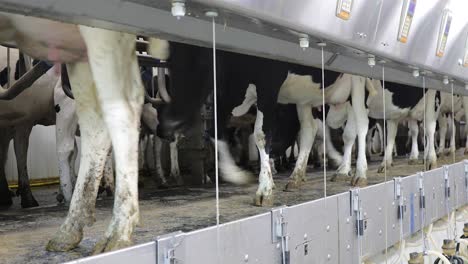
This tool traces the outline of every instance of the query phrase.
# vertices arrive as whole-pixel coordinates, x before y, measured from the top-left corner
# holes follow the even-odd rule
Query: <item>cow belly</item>
[[[22,50],[29,55],[36,58],[56,62],[71,62],[76,61],[86,56],[86,46],[80,34],[76,25],[68,24],[44,19],[4,13],[0,13],[0,20],[8,19],[15,31],[12,39],[1,39],[4,41],[14,41],[18,46]],[[0,35],[5,33],[11,31],[11,28],[0,28]]]
[[[278,103],[285,104],[309,104],[313,106],[317,106],[322,104],[322,93],[320,89],[320,84],[314,83],[310,75],[298,75],[293,73],[289,73],[286,79],[282,85],[279,92],[278,99]]]

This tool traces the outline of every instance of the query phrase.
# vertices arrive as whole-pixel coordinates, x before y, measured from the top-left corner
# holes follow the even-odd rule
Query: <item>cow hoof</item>
[[[418,160],[419,159],[409,159],[408,161],[408,165],[417,165],[419,163]]]
[[[300,185],[298,182],[298,180],[289,180],[284,189],[285,192],[290,192],[295,191],[299,189]]]
[[[254,199],[254,204],[255,206],[264,207],[269,207],[273,206],[273,195],[256,195]]]
[[[56,199],[59,204],[60,204],[64,203],[65,199],[63,194],[60,193],[56,195]]]
[[[330,181],[335,182],[340,182],[349,180],[350,177],[347,174],[335,173],[330,180]]]
[[[48,243],[46,247],[47,252],[48,251],[57,252],[64,252],[69,251],[77,247],[80,242],[81,242],[83,235],[83,233],[79,231],[73,231],[71,230],[63,231],[61,227],[58,232],[55,235]]]
[[[377,171],[377,173],[384,173],[385,169],[385,166],[381,165],[380,165]],[[387,167],[388,169],[388,166]]]
[[[93,251],[92,255],[96,255],[105,252],[113,251],[116,250],[131,246],[133,244],[131,241],[127,240],[123,240],[119,238],[117,237],[119,236],[114,236],[110,237],[106,237],[97,242],[93,250]]]
[[[30,191],[22,194],[21,195],[21,204],[22,208],[30,208],[39,206],[38,202],[35,199]]]
[[[355,187],[364,187],[368,185],[368,183],[367,178],[359,177],[354,177],[351,181],[351,185]]]
[[[468,149],[467,147],[464,151],[464,155],[468,155]]]

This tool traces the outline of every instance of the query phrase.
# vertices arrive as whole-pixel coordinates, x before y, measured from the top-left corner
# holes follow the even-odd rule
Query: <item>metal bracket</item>
[[[359,236],[363,236],[364,232],[367,227],[367,219],[364,219],[361,204],[360,194],[360,190],[359,188],[355,188],[355,189],[350,190],[350,209],[351,207],[350,214],[351,216],[355,215],[356,217],[356,234]]]
[[[426,207],[425,191],[424,188],[424,174],[423,172],[419,172],[418,176],[418,180],[419,194],[420,194],[419,199],[419,203],[420,209],[425,209]]]
[[[271,210],[271,216],[272,238],[272,242],[281,244],[283,264],[290,264],[290,257],[288,229],[287,212],[287,206],[281,206],[283,207],[276,208]]]
[[[175,232],[160,236],[157,237],[156,242],[156,264],[176,264],[181,262],[176,257],[176,248],[180,246],[183,242],[185,234],[181,231]]]
[[[446,199],[449,199],[451,195],[450,194],[450,189],[449,172],[449,167],[446,165],[444,165],[443,170],[444,170],[444,174],[445,190],[445,195]]]
[[[404,214],[406,210],[406,206],[404,203],[403,190],[402,183],[402,179],[401,177],[397,177],[393,179],[394,181],[394,199],[397,200],[398,200],[397,215],[398,219],[400,219],[404,218]]]

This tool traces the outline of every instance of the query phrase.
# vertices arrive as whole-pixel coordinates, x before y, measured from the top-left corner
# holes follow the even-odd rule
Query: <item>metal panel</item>
[[[106,264],[110,263],[115,264],[126,264],[130,263],[147,264],[154,264],[156,259],[156,242],[151,242],[119,250],[85,258],[67,262],[67,264],[77,264],[81,263],[88,264]]]
[[[450,171],[451,182],[453,183],[452,195],[451,199],[453,208],[459,208],[464,204],[468,203],[467,197],[468,191],[465,180],[465,162],[458,162],[460,163],[453,164],[449,167]]]
[[[203,263],[207,264],[228,263],[282,263],[282,249],[287,250],[287,263],[359,263],[359,249],[364,257],[381,253],[385,248],[393,245],[400,240],[400,226],[403,226],[401,237],[405,238],[420,230],[419,217],[419,174],[401,178],[400,191],[396,193],[395,182],[390,181],[349,192],[293,206],[273,209],[271,213],[266,213],[232,222],[187,233],[179,232],[158,237],[157,241],[118,251],[71,262],[72,263],[126,263],[130,262],[166,264],[175,263]],[[423,184],[426,196],[426,226],[446,215],[444,167],[423,173]],[[465,183],[464,162],[449,165],[450,186],[453,190],[452,201],[458,196],[458,206],[467,205]],[[357,219],[355,209],[362,211],[364,232],[359,240],[357,233]],[[400,192],[403,204],[406,208],[400,223],[398,210],[399,198],[396,194]],[[360,201],[358,208],[353,203],[357,201],[351,198],[356,194]],[[462,183],[463,188],[454,188]],[[455,209],[453,202],[449,210]],[[281,241],[288,241],[282,245]]]
[[[456,10],[446,57],[432,60],[435,26],[441,15],[436,10],[447,1],[418,1],[418,18],[413,28],[414,40],[406,46],[395,42],[398,27],[397,14],[402,0],[392,1],[381,1],[367,0],[355,1],[352,17],[347,23],[338,19],[331,13],[335,7],[335,1],[311,0],[284,1],[280,0],[221,0],[217,1],[205,0],[190,1],[187,5],[190,15],[178,20],[162,9],[170,10],[170,1],[137,0],[127,1],[103,0],[84,0],[80,1],[66,0],[57,1],[53,0],[30,1],[26,0],[0,0],[0,10],[36,16],[52,18],[57,20],[149,35],[155,35],[202,45],[210,45],[211,35],[211,26],[202,13],[215,4],[221,15],[218,19],[217,34],[218,47],[239,52],[315,66],[320,64],[320,53],[318,49],[309,49],[304,52],[297,46],[298,32],[305,32],[316,36],[311,43],[319,39],[330,39],[325,59],[329,59],[333,53],[340,53],[336,61],[327,68],[367,76],[380,77],[381,67],[377,66],[372,71],[367,65],[367,51],[395,60],[387,63],[387,80],[421,87],[421,80],[411,77],[409,65],[418,65],[431,71],[450,75],[462,80],[467,78],[468,69],[458,67],[456,60],[463,52],[465,41],[461,41],[468,28],[463,26],[464,16],[459,15],[461,8]],[[435,89],[449,90],[447,86],[442,85],[440,75],[428,75],[427,87]],[[468,95],[462,83],[456,82],[454,93]],[[364,33],[368,36],[362,39],[357,33]],[[382,18],[377,19],[378,14],[382,14]],[[347,48],[341,45],[357,48]]]

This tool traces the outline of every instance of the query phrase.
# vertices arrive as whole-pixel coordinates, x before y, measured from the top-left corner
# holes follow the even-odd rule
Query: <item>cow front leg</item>
[[[54,102],[60,106],[60,110],[56,116],[56,137],[57,141],[56,148],[59,168],[60,186],[60,192],[56,198],[59,203],[65,202],[68,205],[71,201],[74,186],[76,181],[74,163],[74,154],[76,150],[75,147],[75,136],[78,126],[78,122],[75,109],[76,109],[74,100],[69,98],[64,95],[61,87],[57,87],[61,91],[55,91]]]
[[[110,139],[101,113],[99,109],[98,101],[94,84],[89,65],[86,63],[78,63],[74,65],[69,65],[68,71],[71,85],[72,85],[76,102],[76,111],[80,127],[81,137],[81,155],[78,176],[67,217],[57,232],[49,242],[47,246],[47,250],[52,251],[67,251],[76,247],[82,239],[84,226],[93,224],[95,220],[94,214],[96,198],[106,159],[110,146]]]
[[[343,151],[344,153],[341,164],[338,168],[331,180],[333,181],[344,180],[349,180],[351,168],[352,149],[357,135],[356,122],[354,111],[352,110],[351,106],[348,102],[346,105],[347,111],[347,119],[342,138],[343,138],[344,146]]]
[[[426,141],[427,143],[425,156],[426,160],[426,168],[428,170],[437,168],[437,157],[435,149],[435,133],[437,117],[438,111],[436,111],[436,105],[435,98],[436,90],[429,90],[426,94],[426,122],[425,126],[426,132]]]
[[[391,119],[386,121],[387,125],[386,124],[387,132],[387,144],[383,161],[379,167],[377,173],[382,173],[386,170],[384,169],[391,167],[393,163],[393,151],[395,144],[395,139],[397,131],[398,122],[400,122],[397,120]]]
[[[462,102],[463,108],[465,115],[465,123],[468,124],[468,96],[463,96],[462,98]],[[465,132],[466,136],[465,141],[465,148],[464,153],[465,155],[468,154],[468,126],[465,125]]]
[[[311,106],[309,105],[297,105],[297,111],[300,124],[299,141],[300,146],[299,147],[300,150],[293,173],[292,173],[288,182],[285,188],[285,191],[289,191],[297,189],[306,179],[306,174],[307,164],[309,156],[315,137],[317,133],[317,125],[315,120],[312,115]]]
[[[9,188],[5,173],[5,166],[7,158],[8,152],[9,143],[13,135],[13,129],[3,128],[0,131],[0,209],[4,209],[10,207],[13,203],[12,198],[12,194]]]
[[[365,80],[363,77],[353,76],[352,79],[352,83],[353,87],[352,92],[352,107],[355,114],[356,126],[356,132],[358,140],[358,156],[356,164],[356,172],[352,180],[351,184],[354,186],[367,186],[367,179],[366,175],[367,169],[366,146],[366,138],[368,130],[369,122],[367,110],[365,107]]]
[[[21,204],[22,208],[27,208],[40,206],[35,199],[30,188],[28,172],[27,167],[27,156],[29,144],[29,137],[33,126],[29,125],[19,126],[15,128],[14,144],[15,154],[17,162],[18,176],[18,184],[17,195],[21,197]]]
[[[437,153],[439,157],[445,154],[445,146],[447,130],[448,121],[446,115],[441,113],[437,121],[439,125],[439,146]]]
[[[176,134],[175,139],[174,141],[170,143],[169,148],[170,146],[171,170],[171,178],[173,178],[178,186],[180,186],[184,184],[183,178],[182,178],[179,167],[178,150],[178,143],[181,136],[180,134]]]
[[[254,131],[255,142],[260,154],[260,164],[259,185],[258,190],[257,188],[254,204],[258,206],[271,206],[273,203],[273,190],[274,182],[273,184],[272,174],[270,166],[270,161],[269,155],[266,151],[266,136],[263,130],[263,122],[264,114],[259,110],[257,110],[257,114]]]
[[[411,139],[411,150],[410,157],[408,163],[411,165],[417,164],[419,156],[418,141],[419,126],[418,125],[417,120],[412,119],[408,121],[408,123]]]
[[[135,49],[135,36],[130,34],[83,26],[79,26],[81,34],[86,42],[89,61],[96,85],[96,89],[105,124],[112,142],[116,165],[116,186],[112,219],[103,238],[95,245],[94,254],[123,248],[131,244],[131,236],[135,227],[139,221],[138,188],[138,147],[139,131],[143,100],[143,87],[140,75]]]

